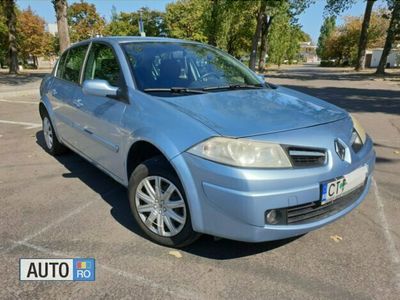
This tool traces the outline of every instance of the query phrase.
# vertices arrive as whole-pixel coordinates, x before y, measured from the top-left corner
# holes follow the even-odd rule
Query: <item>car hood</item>
[[[275,89],[237,90],[186,96],[174,97],[163,97],[164,100],[177,109],[187,114],[201,122],[221,135],[233,137],[244,137],[285,131],[309,127],[332,122],[345,118],[348,114],[343,110],[333,105],[318,99],[296,91],[281,87]]]

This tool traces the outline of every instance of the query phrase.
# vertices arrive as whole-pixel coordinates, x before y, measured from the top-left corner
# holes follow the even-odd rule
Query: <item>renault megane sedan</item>
[[[52,73],[42,81],[39,110],[43,123],[45,146],[50,154],[59,155],[69,148],[83,157],[127,188],[133,217],[148,237],[155,242],[172,247],[182,247],[194,241],[202,233],[241,241],[256,242],[280,239],[303,234],[332,222],[348,213],[363,201],[368,191],[375,162],[375,154],[372,141],[355,118],[342,109],[318,99],[283,87],[271,85],[231,56],[213,47],[195,42],[164,38],[120,37],[106,37],[88,40],[73,45],[62,54]]]

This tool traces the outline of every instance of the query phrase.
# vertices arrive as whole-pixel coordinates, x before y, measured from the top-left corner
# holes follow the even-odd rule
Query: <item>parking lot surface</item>
[[[365,201],[349,215],[328,226],[294,239],[256,244],[243,243],[203,236],[197,243],[176,252],[148,241],[140,232],[131,215],[125,189],[74,153],[55,158],[45,152],[38,109],[38,88],[43,74],[38,73],[9,78],[6,74],[0,74],[0,205],[0,299],[23,298],[83,298],[204,299],[263,299],[267,298],[346,299],[398,299],[400,289],[400,81],[375,79],[367,73],[360,74],[341,69],[333,70],[309,66],[303,66],[267,73],[268,81],[302,91],[336,104],[354,113],[374,140],[377,153],[377,163],[372,187]],[[96,259],[96,282],[19,282],[19,258],[55,258],[91,257]]]

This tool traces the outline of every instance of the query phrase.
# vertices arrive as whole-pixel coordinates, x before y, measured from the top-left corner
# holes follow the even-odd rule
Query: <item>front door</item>
[[[127,104],[123,101],[114,98],[90,95],[85,95],[80,87],[75,95],[75,100],[79,105],[80,114],[77,115],[78,119],[76,120],[83,128],[85,140],[80,146],[81,151],[95,162],[120,179],[124,178],[125,173],[124,164],[124,158],[120,151],[121,144],[125,136],[125,132],[121,127],[121,120]],[[117,59],[111,46],[104,43],[92,43],[86,61],[86,65],[83,71],[83,76],[82,83],[86,80],[97,79],[107,80],[110,85],[123,88],[125,84],[123,76]]]

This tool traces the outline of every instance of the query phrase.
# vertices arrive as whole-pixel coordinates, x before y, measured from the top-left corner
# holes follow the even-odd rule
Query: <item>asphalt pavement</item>
[[[377,153],[377,164],[371,189],[365,201],[349,215],[326,227],[293,239],[256,244],[244,243],[204,236],[197,243],[178,251],[152,243],[143,236],[131,215],[125,189],[74,153],[55,158],[45,152],[38,108],[38,89],[43,73],[14,77],[0,74],[0,299],[89,298],[202,299],[398,299],[400,291],[400,82],[394,78],[387,80],[375,78],[368,73],[354,73],[347,69],[331,69],[312,66],[304,66],[284,69],[267,73],[267,80],[314,95],[345,108],[354,113],[374,140]],[[19,258],[55,258],[91,257],[96,259],[96,282],[19,282]]]

